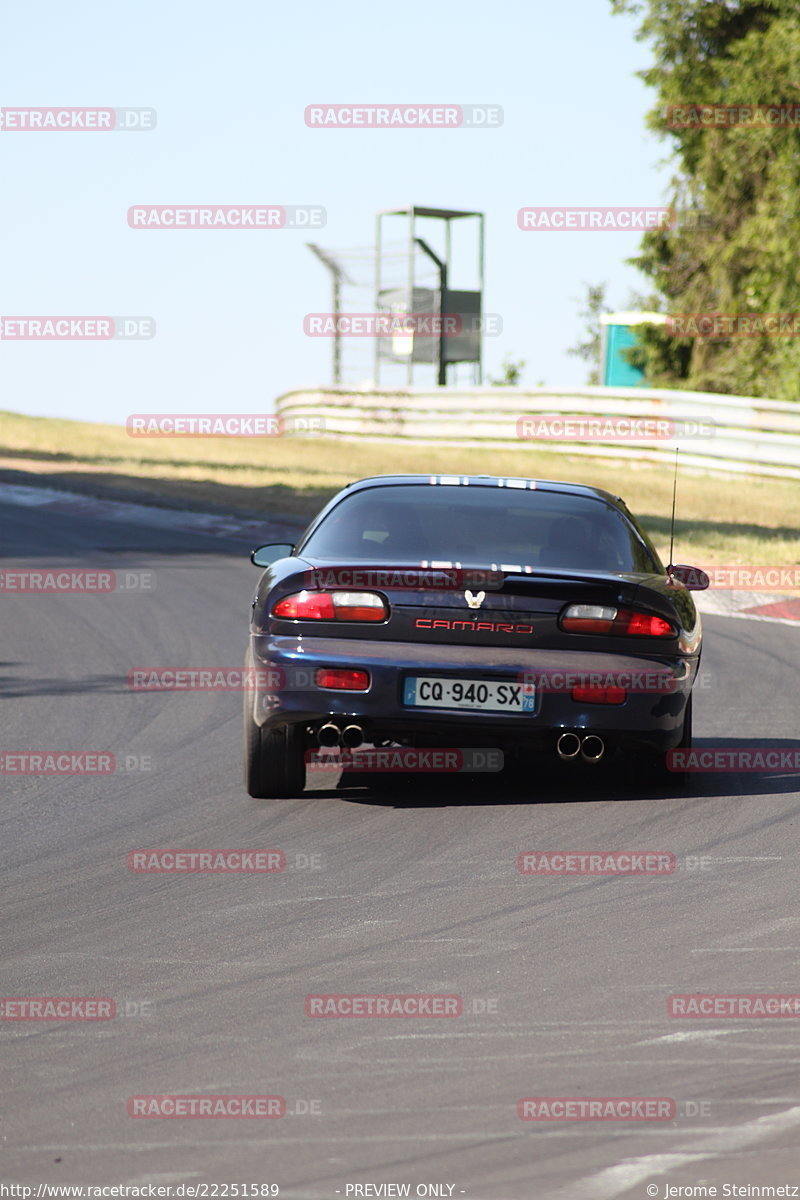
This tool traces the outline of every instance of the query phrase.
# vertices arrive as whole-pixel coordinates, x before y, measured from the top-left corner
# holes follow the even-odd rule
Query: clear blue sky
[[[523,381],[563,385],[585,382],[586,364],[565,354],[579,333],[577,310],[583,282],[607,280],[615,307],[644,282],[623,260],[637,251],[639,234],[611,232],[520,232],[515,221],[519,207],[543,205],[655,205],[663,203],[669,170],[660,164],[669,149],[644,129],[644,114],[654,100],[633,73],[648,64],[648,47],[635,41],[631,19],[611,16],[607,0],[577,0],[563,4],[518,0],[401,3],[243,0],[226,3],[141,0],[133,4],[43,2],[6,7],[0,53],[3,106],[150,106],[158,111],[158,129],[148,133],[0,133],[2,314],[146,314],[155,318],[158,334],[152,341],[75,344],[0,341],[0,407],[28,413],[120,422],[131,412],[264,412],[282,391],[329,381],[330,342],[303,334],[303,314],[329,308],[329,278],[304,245],[309,239],[334,248],[371,244],[376,210],[408,203],[485,211],[487,222],[487,310],[503,316],[504,335],[486,341],[486,366],[491,374],[507,352],[528,362]],[[499,130],[318,130],[304,126],[308,103],[385,102],[499,103],[506,119]],[[327,210],[327,226],[312,238],[303,231],[137,231],[125,223],[131,204],[320,204]]]

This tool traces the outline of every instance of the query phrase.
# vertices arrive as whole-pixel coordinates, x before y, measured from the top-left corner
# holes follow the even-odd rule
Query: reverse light
[[[378,594],[366,592],[336,591],[329,592],[305,590],[280,599],[272,610],[272,616],[285,619],[334,621],[383,622],[388,616],[388,608],[382,597]]]
[[[572,604],[564,611],[560,619],[561,628],[567,632],[645,637],[675,637],[678,633],[672,623],[660,616],[635,610],[620,609],[610,606],[579,604]]]
[[[366,691],[370,685],[370,676],[368,672],[363,670],[347,668],[319,668],[316,673],[316,683],[318,687],[327,689],[357,691]]]
[[[564,631],[574,632],[606,634],[611,633],[618,611],[615,607],[583,604],[573,604],[566,609],[561,618],[561,627]]]
[[[382,597],[378,594],[366,592],[337,591],[332,593],[335,612],[337,620],[354,621],[366,621],[379,622],[385,620],[388,616],[388,608]]]

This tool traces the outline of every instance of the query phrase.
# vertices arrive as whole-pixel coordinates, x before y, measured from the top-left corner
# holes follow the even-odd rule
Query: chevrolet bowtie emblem
[[[476,609],[480,607],[485,597],[485,591],[480,591],[476,594],[472,594],[471,590],[466,590],[464,594],[468,605],[472,609]]]

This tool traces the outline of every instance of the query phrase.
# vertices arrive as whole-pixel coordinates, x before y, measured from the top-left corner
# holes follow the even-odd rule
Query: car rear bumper
[[[413,745],[521,747],[552,750],[555,735],[564,731],[591,732],[603,737],[608,745],[638,745],[663,752],[677,745],[682,733],[684,713],[698,665],[697,657],[652,655],[648,657],[568,651],[547,651],[384,642],[250,635],[249,664],[257,668],[259,683],[249,695],[254,719],[258,725],[304,724],[314,731],[325,723],[361,725],[366,741],[395,740]],[[491,679],[511,683],[546,681],[536,689],[535,709],[525,713],[413,707],[403,704],[404,681],[410,675]],[[630,682],[624,702],[612,705],[577,701],[571,696],[573,682],[591,679]],[[318,667],[360,668],[370,673],[370,689],[360,692],[322,689],[314,682]]]

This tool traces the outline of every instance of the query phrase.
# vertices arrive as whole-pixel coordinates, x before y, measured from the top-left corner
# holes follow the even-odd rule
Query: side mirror
[[[294,551],[294,545],[286,543],[277,543],[264,545],[252,551],[250,557],[253,564],[262,568],[266,568],[270,566],[275,562],[282,558],[291,556]]]
[[[678,581],[688,590],[706,590],[710,585],[710,578],[704,571],[698,568],[682,564],[670,565],[667,569],[667,574],[670,581]]]

